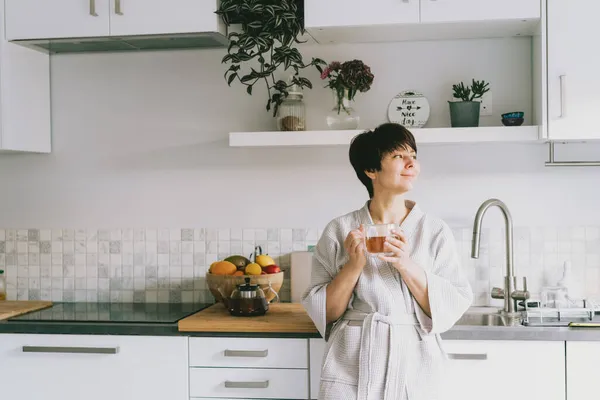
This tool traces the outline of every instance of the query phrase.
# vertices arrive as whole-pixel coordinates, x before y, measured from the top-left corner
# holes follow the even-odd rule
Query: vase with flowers
[[[341,63],[336,61],[330,63],[323,71],[321,75],[321,79],[329,81],[325,87],[331,88],[334,102],[334,106],[327,116],[327,123],[330,129],[337,130],[350,130],[358,128],[360,118],[353,106],[354,98],[358,92],[366,92],[370,90],[374,77],[369,66],[365,64],[360,60],[352,60]]]

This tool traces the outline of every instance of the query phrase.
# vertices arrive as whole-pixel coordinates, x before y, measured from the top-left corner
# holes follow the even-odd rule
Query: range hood
[[[52,54],[77,53],[143,51],[211,48],[219,48],[228,46],[227,36],[225,32],[209,32],[187,33],[140,35],[122,36],[111,36],[76,38],[32,39],[16,40],[10,42],[47,53]]]

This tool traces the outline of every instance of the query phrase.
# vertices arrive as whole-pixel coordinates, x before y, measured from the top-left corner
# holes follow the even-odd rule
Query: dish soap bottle
[[[2,301],[6,300],[6,281],[4,272],[5,271],[0,269],[0,301]]]

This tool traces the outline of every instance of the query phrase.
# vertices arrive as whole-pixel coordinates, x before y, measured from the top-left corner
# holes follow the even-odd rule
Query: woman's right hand
[[[361,224],[360,228],[350,231],[344,242],[344,246],[346,250],[349,255],[349,259],[348,264],[354,267],[362,269],[366,264],[367,258],[366,260],[364,237],[365,239],[364,229],[364,225]]]

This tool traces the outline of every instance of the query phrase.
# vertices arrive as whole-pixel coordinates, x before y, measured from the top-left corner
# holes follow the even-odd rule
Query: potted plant
[[[300,75],[300,71],[312,66],[322,73],[322,67],[326,62],[318,58],[313,58],[310,63],[305,63],[301,54],[294,44],[301,43],[299,37],[304,34],[303,21],[303,12],[298,5],[298,0],[221,0],[216,12],[228,27],[239,25],[241,31],[231,31],[228,35],[229,45],[221,63],[230,64],[224,75],[229,87],[236,79],[244,86],[248,95],[252,95],[254,85],[259,82],[267,87],[268,99],[266,105],[267,111],[273,110],[273,116],[277,116],[278,108],[287,96],[289,88],[313,88],[310,80]],[[293,71],[291,79],[278,79],[275,73],[282,70],[287,76]],[[242,73],[242,64],[247,68]]]
[[[479,124],[480,110],[481,102],[474,99],[480,99],[485,93],[489,91],[489,84],[484,81],[477,81],[473,79],[471,87],[465,87],[464,83],[456,84],[452,85],[454,98],[460,99],[460,101],[449,101],[450,114],[452,127],[477,127]]]
[[[360,118],[352,106],[355,97],[358,92],[366,92],[370,90],[374,77],[369,66],[362,61],[357,59],[341,63],[337,61],[332,62],[321,72],[321,79],[327,79],[328,83],[324,86],[332,89],[334,102],[334,106],[327,117],[327,123],[330,129],[356,129],[358,125]]]

